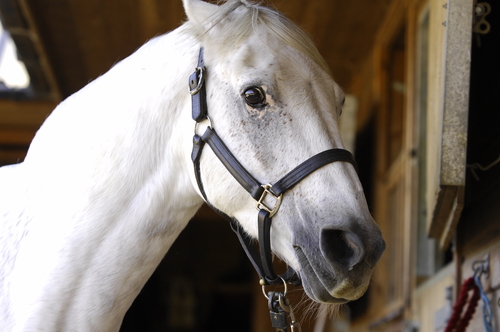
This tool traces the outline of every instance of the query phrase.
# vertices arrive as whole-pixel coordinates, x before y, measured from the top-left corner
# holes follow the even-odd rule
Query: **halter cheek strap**
[[[199,136],[196,132],[199,123],[209,119],[206,98],[206,91],[205,82],[206,70],[203,57],[203,47],[199,54],[197,69],[189,78],[189,87],[192,98],[192,117],[196,124],[193,140],[193,148],[191,157],[194,165],[196,178],[199,189],[205,200],[210,207],[229,221],[249,259],[261,278],[261,284],[281,284],[283,280],[295,284],[300,284],[300,279],[296,272],[291,268],[280,277],[275,273],[272,261],[271,242],[270,233],[273,215],[278,212],[283,195],[311,173],[327,164],[337,161],[349,162],[357,168],[356,162],[349,151],[342,149],[332,149],[324,151],[312,157],[299,165],[274,184],[263,184],[252,176],[237,160],[220,138],[210,124],[203,135]],[[237,220],[229,216],[215,207],[208,201],[201,178],[200,160],[204,145],[208,145],[230,173],[251,196],[256,202],[258,214],[259,253],[252,243],[250,238],[245,234]],[[273,206],[268,206],[270,200],[275,202]],[[269,197],[273,199],[264,200]]]

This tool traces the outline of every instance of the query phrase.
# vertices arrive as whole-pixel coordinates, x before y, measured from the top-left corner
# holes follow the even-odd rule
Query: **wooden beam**
[[[33,13],[30,7],[26,2],[26,0],[19,0],[19,5],[24,18],[28,24],[30,40],[31,40],[39,58],[38,61],[45,79],[46,79],[50,88],[50,98],[57,101],[61,100],[61,95],[58,83],[55,77],[53,69],[48,58],[46,50],[40,38],[38,27],[34,18]]]
[[[12,127],[17,128],[21,127],[28,128],[38,128],[52,111],[58,103],[46,101],[22,101],[0,100],[0,132],[3,128]]]
[[[7,129],[0,128],[0,148],[5,147],[21,147],[23,148],[29,146],[37,130],[35,129],[26,129],[22,128],[14,129],[11,128]]]

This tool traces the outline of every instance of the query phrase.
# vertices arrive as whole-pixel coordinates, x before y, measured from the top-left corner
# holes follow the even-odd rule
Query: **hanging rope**
[[[486,332],[493,332],[492,317],[492,311],[490,303],[488,298],[485,293],[482,285],[480,280],[480,276],[475,276],[474,278],[477,289],[478,287],[483,304],[483,321],[485,329]]]
[[[474,275],[465,281],[462,286],[457,302],[453,308],[453,313],[446,327],[445,332],[464,332],[469,324],[476,309],[480,297],[483,302],[483,317],[484,327],[486,332],[493,332],[492,317],[492,310],[489,300],[484,291],[481,281],[481,277],[484,273],[487,279],[489,276],[489,263],[490,257],[488,253],[484,260],[473,261],[472,268]],[[469,301],[466,312],[462,315],[463,310],[468,301]],[[472,295],[469,300],[469,292],[472,291]]]
[[[464,332],[469,324],[472,317],[476,309],[480,296],[480,292],[475,282],[474,277],[470,277],[462,285],[459,297],[456,303],[453,308],[453,313],[449,320],[444,332]],[[462,312],[468,301],[468,299],[469,303],[464,315],[462,317]],[[471,298],[469,299],[469,291],[473,291]]]

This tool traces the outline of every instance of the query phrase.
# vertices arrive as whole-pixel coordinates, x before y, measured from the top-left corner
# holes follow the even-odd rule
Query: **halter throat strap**
[[[200,191],[208,205],[215,211],[229,221],[250,261],[259,274],[262,284],[281,284],[283,280],[295,284],[300,284],[300,279],[296,272],[291,268],[282,276],[278,276],[275,271],[272,262],[271,240],[270,233],[273,215],[278,212],[283,195],[310,174],[316,170],[330,163],[337,161],[350,162],[357,170],[357,165],[351,153],[343,149],[332,149],[324,151],[306,160],[273,184],[263,184],[252,176],[237,160],[217,134],[211,123],[200,137],[196,131],[199,123],[209,119],[206,97],[206,69],[204,65],[203,48],[201,48],[199,53],[197,69],[189,76],[189,88],[192,99],[192,117],[196,124],[191,157],[194,165],[196,179]],[[241,228],[239,222],[213,206],[208,199],[201,178],[200,160],[204,145],[208,144],[214,153],[229,172],[256,202],[258,213],[259,252],[255,247],[250,239]],[[275,202],[273,206],[267,205],[270,200]],[[271,199],[264,200],[270,196]]]

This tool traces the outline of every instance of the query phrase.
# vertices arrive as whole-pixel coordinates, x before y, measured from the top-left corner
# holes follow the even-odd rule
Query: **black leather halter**
[[[254,178],[237,160],[222,141],[210,123],[203,135],[199,136],[196,132],[199,123],[209,119],[206,98],[205,76],[206,70],[204,65],[203,48],[200,48],[197,69],[189,76],[189,87],[192,98],[192,117],[196,123],[193,141],[192,160],[194,164],[196,179],[201,193],[209,206],[231,222],[231,226],[236,233],[247,255],[260,276],[262,285],[271,284],[280,284],[284,281],[300,285],[300,278],[291,267],[282,277],[277,275],[273,268],[270,233],[272,217],[278,211],[284,193],[289,190],[311,173],[325,165],[337,161],[349,162],[357,168],[356,162],[349,151],[342,149],[332,149],[324,151],[310,158],[295,168],[274,184],[263,184]],[[209,145],[215,154],[231,174],[252,197],[256,202],[258,213],[259,254],[251,240],[244,232],[237,221],[211,205],[207,198],[201,178],[200,163],[201,154],[205,143]],[[274,199],[274,206],[269,206],[264,202],[264,198],[270,198]]]

